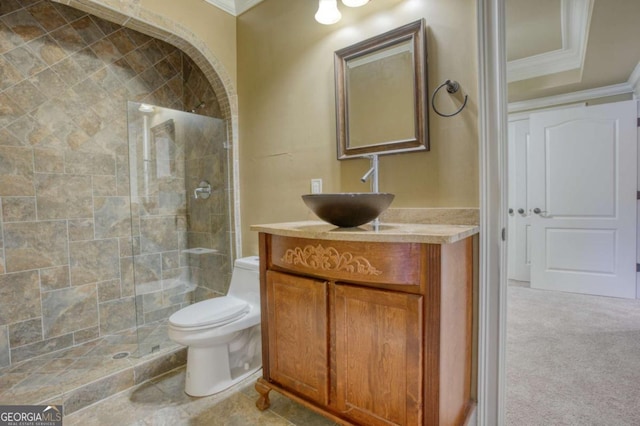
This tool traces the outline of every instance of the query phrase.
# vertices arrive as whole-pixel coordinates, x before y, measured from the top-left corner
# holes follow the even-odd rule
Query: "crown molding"
[[[254,6],[262,2],[264,0],[236,0],[236,5],[237,15],[240,15]]]
[[[236,11],[235,1],[233,0],[204,0],[208,3],[221,9],[226,12],[235,16],[237,16]]]
[[[575,92],[523,101],[508,103],[508,112],[511,113],[568,104],[588,101],[594,99],[625,94],[633,93],[634,89],[628,81],[623,83],[597,88],[584,90]]]
[[[507,62],[507,82],[519,81],[575,69],[579,69],[583,67],[594,0],[561,0],[561,16],[562,48],[554,51],[547,52],[529,57]]]
[[[264,0],[205,0],[206,2],[215,6],[234,16],[237,16],[241,14]]]

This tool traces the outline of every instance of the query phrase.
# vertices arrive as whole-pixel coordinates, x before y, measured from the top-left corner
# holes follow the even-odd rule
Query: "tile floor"
[[[230,389],[213,396],[200,398],[194,398],[183,393],[185,369],[181,367],[162,376],[101,401],[65,417],[64,426],[73,426],[149,425],[158,426],[200,425],[215,426],[250,426],[254,425],[269,426],[329,426],[335,423],[305,408],[274,391],[270,392],[271,408],[262,412],[254,406],[258,395],[254,389],[254,385],[261,372],[256,373]]]
[[[32,404],[62,404],[65,410],[64,426],[159,425],[176,426],[183,425],[276,426],[280,425],[313,426],[327,426],[335,423],[272,391],[270,409],[260,412],[255,406],[258,395],[253,386],[261,373],[257,373],[227,391],[210,397],[194,398],[184,394],[185,351],[164,342],[160,353],[139,357],[135,356],[138,346],[138,333],[133,330],[34,358],[0,370],[0,405]],[[154,330],[144,330],[145,343],[156,343],[153,338]],[[132,355],[114,359],[114,355],[124,352]],[[169,372],[158,377],[158,371]]]

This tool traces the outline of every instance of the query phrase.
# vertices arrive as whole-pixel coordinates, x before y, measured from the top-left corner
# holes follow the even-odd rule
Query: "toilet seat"
[[[197,330],[203,328],[214,328],[234,321],[246,315],[250,309],[250,305],[245,301],[232,296],[224,296],[210,299],[196,303],[184,308],[170,316],[169,321],[171,325],[182,329]]]

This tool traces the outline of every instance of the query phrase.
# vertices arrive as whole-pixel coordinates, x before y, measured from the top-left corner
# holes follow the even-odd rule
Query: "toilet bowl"
[[[202,396],[211,395],[226,389],[261,368],[260,298],[259,291],[259,261],[257,255],[235,260],[230,287],[227,296],[209,299],[187,306],[169,317],[168,333],[171,340],[188,347],[185,392],[192,396]]]

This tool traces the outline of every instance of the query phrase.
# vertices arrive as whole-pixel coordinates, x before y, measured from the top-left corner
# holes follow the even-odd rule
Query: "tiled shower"
[[[230,222],[228,148],[223,124],[214,130],[195,126],[197,136],[188,136],[189,144],[178,142],[180,129],[197,122],[196,115],[182,112],[194,110],[198,115],[222,118],[213,88],[188,56],[170,44],[50,0],[1,0],[0,5],[0,311],[0,369],[42,355],[131,330],[150,330],[186,303],[225,292],[230,278],[232,245]],[[163,158],[170,173],[149,193],[132,192],[127,107],[144,103],[176,116],[172,118],[181,156],[172,147]],[[193,199],[193,190],[202,179],[210,181],[214,190],[207,202]],[[167,135],[162,126],[151,129],[169,120],[149,123],[150,135],[160,140]],[[192,248],[206,249],[189,254],[180,251]],[[155,342],[142,350],[154,350]],[[168,211],[166,204],[176,202]]]

